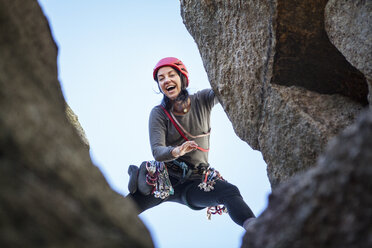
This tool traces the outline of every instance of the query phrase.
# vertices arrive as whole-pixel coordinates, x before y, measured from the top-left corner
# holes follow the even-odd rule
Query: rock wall
[[[242,247],[256,248],[317,247],[323,248],[356,247],[372,247],[372,209],[371,184],[372,170],[372,110],[360,111],[367,105],[368,83],[371,90],[371,1],[322,0],[286,1],[211,1],[181,0],[181,13],[186,26],[198,45],[210,82],[239,136],[254,148],[261,151],[268,165],[268,175],[273,188],[267,209],[250,225],[244,237]],[[359,119],[350,127],[359,113]],[[371,105],[371,93],[368,99]],[[326,150],[325,144],[330,141]]]
[[[261,151],[268,166],[268,174],[272,188],[294,175],[315,165],[317,156],[323,151],[327,141],[341,130],[352,123],[357,113],[367,104],[368,85],[364,75],[351,65],[329,40],[324,27],[324,11],[327,0],[276,1],[190,0],[181,0],[181,12],[185,25],[197,44],[212,87],[216,93],[238,136],[253,148]]]
[[[36,0],[25,1],[19,0],[0,0],[0,178],[0,247],[150,247],[154,247],[148,231],[137,216],[137,212],[132,203],[113,191],[109,186],[98,168],[92,164],[87,147],[67,118],[65,111],[66,106],[57,77],[57,48],[52,38],[48,24]]]
[[[372,42],[372,2],[367,0],[357,0],[353,1],[339,0],[330,0],[327,4],[325,12],[325,27],[332,43],[339,49],[349,62],[363,73],[367,77],[369,88],[369,102],[371,107],[372,105]]]
[[[371,164],[372,158],[372,110],[362,114],[355,124],[343,131],[341,135],[330,142],[325,152],[319,159],[316,167],[292,178],[275,189],[269,198],[268,208],[250,226],[244,238],[242,247],[251,248],[284,248],[288,247],[295,248],[331,248],[372,247],[372,208],[372,197],[371,193],[372,185],[372,168]]]

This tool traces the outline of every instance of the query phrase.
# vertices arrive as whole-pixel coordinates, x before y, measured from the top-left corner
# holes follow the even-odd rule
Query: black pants
[[[138,192],[128,195],[127,197],[133,200],[137,205],[140,211],[141,212],[158,205],[163,202],[168,201],[177,202],[186,205],[195,210],[199,210],[208,207],[219,205],[223,205],[226,207],[231,218],[237,224],[242,226],[245,220],[251,217],[255,217],[249,206],[245,203],[237,187],[225,181],[220,180],[216,180],[216,184],[214,186],[214,190],[207,192],[205,192],[198,187],[200,180],[195,181],[189,180],[181,184],[177,184],[178,180],[170,176],[170,178],[172,185],[176,185],[174,188],[174,194],[163,200],[159,198],[155,198],[152,194],[145,196]]]

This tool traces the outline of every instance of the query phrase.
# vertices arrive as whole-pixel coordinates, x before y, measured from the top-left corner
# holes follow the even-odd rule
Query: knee
[[[240,191],[239,191],[238,187],[232,184],[228,184],[228,186],[223,189],[222,194],[222,198],[226,198],[231,197],[239,196],[241,197]]]
[[[225,205],[228,209],[232,207],[232,205],[239,205],[244,201],[237,186],[230,184],[229,185],[229,186],[225,188],[224,189],[221,193],[217,200],[219,204],[221,204]]]

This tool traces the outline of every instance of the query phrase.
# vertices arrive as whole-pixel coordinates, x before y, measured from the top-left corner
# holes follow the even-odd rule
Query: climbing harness
[[[173,160],[172,163],[179,167],[182,171],[182,178],[186,178],[186,177],[190,170],[189,169],[186,163],[181,161],[175,160]]]
[[[166,165],[162,162],[155,161],[151,161],[146,164],[146,166],[148,173],[146,180],[147,184],[154,186],[154,196],[158,198],[165,199],[170,195],[174,195],[174,190],[169,179],[169,176]],[[209,192],[214,189],[214,185],[216,184],[216,180],[221,180],[225,181],[218,171],[210,167],[205,168],[203,171],[201,183],[197,186],[206,192]],[[171,112],[171,114],[161,105],[159,105],[163,110],[174,126],[181,136],[187,141],[189,140],[184,133],[186,133],[189,137],[194,138],[204,137],[210,135],[210,133],[194,136],[188,133],[177,120]],[[192,170],[188,168],[187,164],[178,160],[174,160],[171,162],[182,170],[182,176],[180,180],[177,184],[181,184],[188,179],[192,172]],[[217,214],[222,215],[222,213],[227,213],[226,207],[222,205],[216,205],[218,206],[207,207],[207,217],[209,221],[212,215]],[[208,152],[210,150],[199,147],[197,149],[204,152]]]
[[[153,191],[154,197],[164,199],[174,194],[174,189],[170,181],[168,172],[164,162],[152,161],[148,161],[146,164],[147,173],[146,178],[146,183],[154,187]]]

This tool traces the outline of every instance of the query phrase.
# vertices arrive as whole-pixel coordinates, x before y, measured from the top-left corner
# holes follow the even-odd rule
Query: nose
[[[164,78],[164,82],[169,82],[170,81],[170,77],[169,76],[165,76]]]

